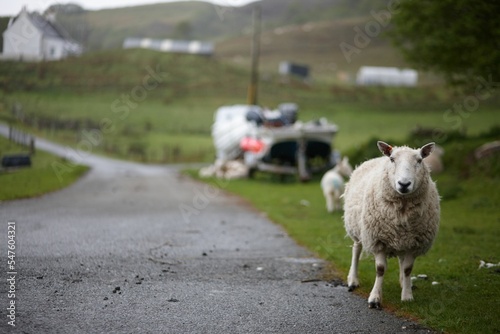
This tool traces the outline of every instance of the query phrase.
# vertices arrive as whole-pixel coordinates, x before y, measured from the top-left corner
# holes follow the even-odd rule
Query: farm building
[[[285,76],[292,76],[297,77],[303,80],[305,80],[309,79],[310,72],[309,70],[309,66],[296,64],[286,61],[282,61],[279,65],[279,71],[280,75]]]
[[[136,48],[145,48],[165,52],[194,54],[210,56],[214,51],[214,47],[213,43],[207,42],[196,41],[174,40],[165,39],[165,40],[145,38],[125,38],[123,45],[123,49]]]
[[[393,67],[378,67],[362,66],[357,73],[356,84],[363,86],[371,85],[392,86],[407,86],[411,87],[416,86],[418,79],[418,75],[417,71],[410,69],[400,69]]]
[[[78,55],[82,53],[82,46],[71,39],[67,33],[62,28],[56,24],[54,15],[45,17],[36,12],[30,13],[24,7],[18,16],[11,18],[6,29],[3,33],[3,48],[2,59],[16,59],[29,61],[52,60],[58,60],[73,55]]]

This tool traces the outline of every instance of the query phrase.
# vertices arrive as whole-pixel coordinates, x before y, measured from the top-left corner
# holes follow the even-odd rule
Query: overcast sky
[[[73,0],[64,1],[46,0],[1,0],[2,2],[0,6],[0,16],[13,16],[19,13],[23,6],[27,6],[28,12],[37,11],[42,12],[52,4],[61,3],[76,3],[88,10],[95,10],[109,8],[123,7],[159,3],[180,1],[178,0]],[[218,5],[231,6],[239,6],[256,0],[205,0],[206,2],[210,2]]]

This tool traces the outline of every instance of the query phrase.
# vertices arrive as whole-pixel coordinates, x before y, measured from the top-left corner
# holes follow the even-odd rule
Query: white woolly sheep
[[[344,181],[343,176],[347,178],[351,175],[353,170],[351,165],[350,165],[347,157],[344,157],[335,167],[326,172],[323,176],[321,180],[321,186],[324,196],[326,200],[326,205],[327,211],[331,213],[336,210],[340,210],[342,207],[341,200],[341,196],[344,191]]]
[[[435,183],[431,180],[428,166],[423,161],[432,151],[435,144],[430,142],[419,149],[412,149],[408,147],[393,147],[379,140],[377,144],[381,152],[386,156],[368,160],[355,169],[346,185],[344,197],[344,220],[347,233],[354,242],[352,253],[352,261],[348,276],[348,285],[350,292],[359,285],[358,274],[358,261],[362,249],[375,255],[376,279],[368,300],[369,308],[381,308],[383,278],[387,265],[387,257],[398,257],[400,270],[401,301],[413,300],[410,274],[416,257],[425,254],[431,247],[439,228],[440,210],[439,197]]]

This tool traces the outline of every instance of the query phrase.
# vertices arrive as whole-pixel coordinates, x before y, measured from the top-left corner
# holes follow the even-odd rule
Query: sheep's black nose
[[[407,188],[411,185],[411,181],[405,182],[398,181],[398,183],[401,187],[404,190],[409,189]]]

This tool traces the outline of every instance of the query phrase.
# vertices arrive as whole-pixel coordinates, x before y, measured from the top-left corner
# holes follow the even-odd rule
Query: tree
[[[471,85],[479,77],[496,82],[500,81],[500,0],[401,0],[391,20],[393,24],[389,34],[395,45],[401,50],[407,61],[420,69],[431,71],[443,75],[449,84],[463,86]]]

